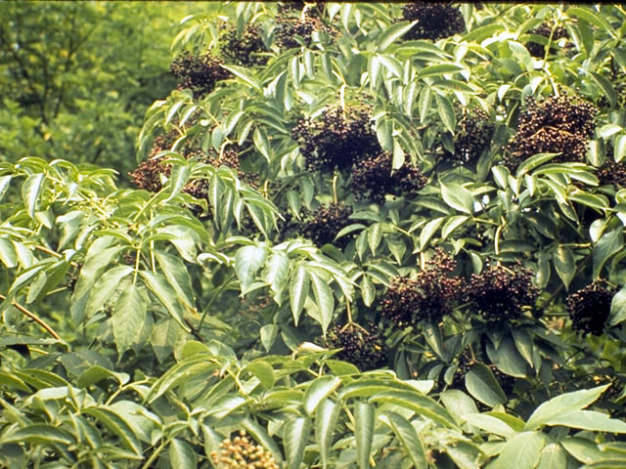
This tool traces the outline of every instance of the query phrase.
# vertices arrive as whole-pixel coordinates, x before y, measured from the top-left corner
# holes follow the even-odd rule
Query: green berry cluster
[[[238,436],[233,438],[224,440],[220,445],[220,451],[213,451],[211,454],[212,463],[219,469],[279,469],[279,466],[271,453],[262,446],[255,444],[245,432],[241,431]]]

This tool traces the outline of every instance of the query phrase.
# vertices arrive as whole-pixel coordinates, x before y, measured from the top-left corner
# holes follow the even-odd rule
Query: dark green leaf
[[[475,364],[465,376],[465,384],[469,393],[476,399],[481,402],[492,407],[506,402],[507,398],[493,374],[491,370],[486,366],[482,364]]]
[[[410,459],[416,468],[427,467],[428,465],[424,449],[415,428],[405,418],[398,414],[393,412],[389,412],[384,415],[387,419],[386,423],[389,425],[400,442],[402,450],[408,454]]]

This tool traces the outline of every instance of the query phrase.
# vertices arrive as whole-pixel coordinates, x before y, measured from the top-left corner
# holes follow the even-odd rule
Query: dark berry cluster
[[[626,187],[626,161],[615,162],[615,160],[609,155],[605,162],[596,174],[599,180],[600,185],[612,185],[618,187],[616,188]]]
[[[352,206],[337,203],[333,203],[327,206],[319,206],[312,214],[309,220],[304,224],[303,231],[303,235],[312,240],[319,248],[328,243],[332,243],[336,236],[342,229],[351,224],[349,217],[352,213]],[[337,241],[338,247],[345,247],[350,238],[346,236]]]
[[[484,110],[475,108],[464,114],[458,123],[454,141],[455,153],[454,151],[453,159],[456,164],[465,165],[475,163],[489,145],[494,131],[494,125],[489,121],[489,116]]]
[[[423,188],[426,183],[426,178],[419,168],[407,161],[397,170],[392,171],[392,159],[390,154],[386,153],[381,154],[363,159],[353,166],[351,184],[352,190],[358,199],[368,199],[378,203],[383,203],[387,194],[398,195],[402,193],[413,194]]]
[[[333,349],[338,348],[342,349],[335,355],[339,359],[353,364],[363,371],[378,369],[386,365],[388,360],[388,351],[383,337],[375,324],[369,323],[365,329],[358,326],[353,325],[343,328],[338,326],[334,327],[329,330],[324,343],[325,347]]]
[[[208,156],[200,151],[195,151],[187,153],[185,157],[189,159],[194,157],[199,159],[199,160],[217,167],[222,166],[226,166],[236,170],[239,170],[239,157],[237,151],[233,149],[225,150],[221,155],[216,155]],[[208,196],[209,184],[207,179],[192,179],[183,187],[182,192],[186,193],[197,199],[206,199]],[[239,177],[243,176],[240,172]]]
[[[530,270],[523,268],[518,264],[511,270],[500,265],[487,267],[480,275],[472,274],[470,282],[466,292],[465,297],[471,311],[478,313],[489,323],[501,323],[518,318],[522,315],[524,306],[533,306],[538,296],[538,289],[531,284],[532,275]]]
[[[458,277],[452,276],[457,264],[443,250],[437,249],[432,259],[428,261],[424,269],[419,272],[414,279],[403,277],[395,277],[381,302],[383,316],[398,326],[403,327],[427,319],[439,322],[445,316],[451,314],[456,303],[461,297],[463,289],[463,281]]]
[[[581,333],[583,337],[588,334],[597,335],[601,335],[604,330],[606,322],[610,314],[611,304],[615,291],[607,287],[603,281],[596,281],[590,285],[572,294],[567,297],[567,307],[572,323],[573,329]]]
[[[335,169],[350,169],[354,163],[365,157],[378,154],[382,151],[373,128],[373,122],[369,113],[364,110],[346,111],[348,119],[341,109],[327,110],[319,120],[303,119],[292,129],[292,136],[299,146],[302,154],[305,158],[308,170],[315,171],[329,172]]]
[[[128,173],[132,184],[138,188],[152,192],[158,192],[163,188],[163,183],[169,176],[171,172],[171,164],[166,163],[163,157],[152,158],[142,162],[134,171]]]
[[[219,469],[279,469],[279,466],[270,452],[260,445],[255,444],[245,432],[241,431],[238,436],[222,441],[219,446],[221,451],[213,451],[210,455],[214,465]]]
[[[415,2],[406,4],[403,8],[403,16],[405,20],[412,21],[417,20],[417,24],[403,37],[410,40],[423,39],[430,39],[434,41],[443,38],[462,32],[465,28],[464,20],[460,10],[446,3],[417,1]]]
[[[588,141],[596,128],[595,117],[598,109],[590,103],[578,98],[565,95],[555,96],[538,103],[532,98],[528,98],[526,110],[520,114],[518,130],[509,146],[510,153],[505,159],[505,165],[514,172],[522,161],[538,153],[561,153],[552,162],[581,162],[585,159]]]
[[[613,73],[611,81],[615,91],[617,95],[617,107],[622,109],[626,107],[626,72],[620,70]]]
[[[276,43],[282,50],[288,49],[297,48],[304,44],[307,48],[311,45],[314,32],[324,30],[325,27],[320,20],[314,17],[308,16],[304,19],[286,18],[281,18],[277,25],[275,33]]]
[[[266,65],[269,56],[262,54],[267,51],[262,39],[259,27],[255,25],[246,25],[243,29],[241,36],[237,36],[237,28],[229,28],[221,37],[221,45],[220,49],[222,57],[228,62],[241,66],[245,66]]]
[[[544,37],[548,39],[552,36],[551,40],[552,44],[560,39],[569,37],[567,31],[563,26],[557,25],[552,25],[548,22],[544,22],[536,28],[528,32],[531,34]],[[527,49],[532,56],[538,58],[544,58],[547,45],[539,43],[530,40],[526,45]],[[555,49],[551,46],[550,53],[554,53]]]
[[[170,72],[179,80],[179,89],[188,89],[192,90],[195,98],[200,98],[211,92],[215,87],[218,81],[226,79],[230,77],[230,72],[223,68],[221,59],[208,54],[200,56],[187,52],[175,58],[170,67]]]

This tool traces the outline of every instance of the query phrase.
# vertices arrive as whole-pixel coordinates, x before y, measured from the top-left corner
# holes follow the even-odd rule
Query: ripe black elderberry
[[[463,291],[463,283],[461,278],[452,276],[457,264],[442,250],[438,249],[422,270],[412,279],[404,277],[396,277],[391,283],[381,302],[383,316],[400,327],[415,324],[422,320],[427,319],[439,322],[445,316],[451,314]]]
[[[382,150],[373,129],[373,122],[368,111],[362,110],[346,111],[346,117],[341,109],[327,110],[319,120],[303,119],[292,129],[292,136],[299,146],[302,154],[305,158],[308,171],[315,171],[330,172],[336,169],[350,169],[354,163],[366,157],[379,154]]]
[[[465,165],[472,164],[476,162],[491,142],[494,130],[494,125],[489,120],[489,116],[485,111],[476,108],[465,113],[459,121],[457,127],[457,131],[454,138],[454,146],[455,150],[454,155],[450,155],[456,164]]]
[[[288,49],[297,48],[304,44],[305,47],[309,47],[313,40],[313,33],[317,31],[326,30],[322,22],[314,17],[308,16],[304,19],[286,18],[281,18],[278,22],[275,33],[276,43],[283,50]],[[299,42],[296,38],[300,38]]]
[[[529,269],[522,268],[518,263],[513,271],[499,265],[488,267],[480,275],[472,274],[465,298],[471,310],[479,314],[489,323],[501,323],[518,318],[522,315],[524,306],[533,306],[538,296],[538,289],[532,285],[531,280],[532,275]]]
[[[337,353],[336,357],[341,360],[346,361],[355,365],[362,371],[367,371],[377,369],[386,365],[388,360],[387,357],[388,351],[384,339],[380,333],[378,327],[372,323],[368,323],[365,329],[355,325],[351,325],[347,327],[336,326],[329,330],[324,343],[325,347],[333,349],[338,348],[342,350]]]
[[[347,205],[337,203],[333,203],[328,206],[319,206],[312,214],[311,219],[305,223],[303,231],[304,236],[310,239],[319,247],[332,242],[340,231],[351,223],[348,217],[352,214],[352,207]],[[337,246],[343,248],[351,238],[347,236],[337,240]]]
[[[162,189],[164,180],[168,178],[171,172],[171,164],[166,163],[163,157],[154,158],[144,161],[133,171],[128,173],[132,183],[138,188],[152,192],[158,192]]]
[[[222,44],[220,48],[222,57],[228,62],[241,66],[245,66],[266,65],[269,56],[261,54],[266,51],[266,49],[262,39],[259,27],[255,25],[246,25],[243,30],[241,37],[238,37],[236,28],[229,29],[220,37]]]
[[[599,170],[598,170],[596,174],[599,180],[600,185],[611,185],[617,188],[626,187],[626,161],[615,162],[612,155],[607,155],[607,159]]]
[[[192,89],[195,98],[200,98],[211,92],[215,87],[218,81],[226,79],[231,76],[230,72],[223,68],[221,59],[208,54],[200,56],[187,52],[178,56],[171,64],[170,69],[171,73],[179,80],[179,89]]]
[[[238,436],[222,441],[219,446],[220,451],[213,451],[210,455],[214,465],[219,469],[280,469],[271,453],[262,446],[254,443],[244,431],[241,431]]]
[[[552,25],[548,22],[544,22],[536,28],[528,32],[532,34],[545,37],[548,40],[552,35],[551,42],[553,46],[557,40],[569,37],[566,29],[562,26],[557,25],[557,26]],[[547,44],[538,43],[530,40],[526,45],[527,49],[532,56],[538,58],[544,58]],[[555,53],[556,49],[552,47],[550,49],[550,53]]]
[[[566,301],[569,314],[572,321],[572,326],[574,330],[581,333],[583,337],[589,334],[600,336],[603,332],[610,313],[612,299],[615,293],[614,289],[608,288],[604,282],[600,281],[596,281],[590,285],[568,296]]]
[[[392,171],[392,159],[390,154],[382,153],[376,156],[366,158],[354,165],[352,171],[351,188],[358,199],[368,199],[378,203],[383,203],[387,194],[398,195],[402,193],[413,194],[423,188],[426,183],[426,177],[416,166],[409,162],[405,162],[401,167],[396,170]]]
[[[403,16],[405,20],[418,22],[404,37],[409,40],[422,39],[430,39],[434,41],[443,38],[462,32],[465,28],[464,20],[460,10],[446,3],[432,2],[415,2],[406,4],[403,8]]]
[[[585,159],[588,141],[593,134],[596,125],[595,120],[597,108],[590,103],[586,102],[579,98],[563,95],[551,97],[538,104],[532,97],[528,97],[526,110],[520,114],[518,130],[508,146],[510,154],[505,157],[504,163],[511,171],[515,171],[521,162],[537,153],[562,153],[551,162],[581,162]]]

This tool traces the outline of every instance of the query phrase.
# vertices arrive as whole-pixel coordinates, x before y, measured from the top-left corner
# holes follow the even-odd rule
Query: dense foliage
[[[115,170],[86,164],[90,148],[73,160],[53,150],[14,159],[16,137],[3,139],[0,169],[0,312],[0,464],[10,467],[275,467],[511,468],[622,467],[626,452],[625,329],[626,124],[625,120],[626,12],[621,5],[293,3],[214,3],[184,19],[172,45],[172,92],[149,107],[138,137],[136,157],[115,165],[134,187],[119,184]],[[29,87],[22,83],[15,90],[14,115],[27,122]],[[88,109],[106,104],[94,96],[74,96]],[[108,141],[103,158],[119,150],[115,135],[101,134]],[[86,6],[49,6],[58,15]],[[67,69],[58,82],[84,77]]]

